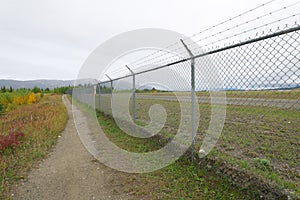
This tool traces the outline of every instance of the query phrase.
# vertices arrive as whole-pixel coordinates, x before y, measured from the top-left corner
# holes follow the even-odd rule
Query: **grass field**
[[[226,179],[219,177],[212,171],[201,169],[197,163],[191,163],[187,157],[182,157],[182,158],[165,168],[151,173],[136,175],[137,182],[141,182],[141,185],[136,185],[131,188],[132,192],[141,196],[146,195],[152,199],[229,199],[253,199],[250,194],[235,187],[229,184]],[[162,145],[159,140],[154,138],[150,139],[143,139],[132,137],[126,134],[118,128],[113,119],[102,114],[98,113],[98,117],[101,127],[112,142],[124,149],[134,152],[141,152],[150,151],[156,149]]]
[[[288,100],[295,99],[299,99],[300,93],[300,89],[295,89],[291,90],[269,90],[249,91],[225,91],[227,99],[228,98],[254,98],[273,99],[290,99]],[[168,96],[172,96],[175,94],[172,92],[143,92],[138,94],[147,95],[151,95]],[[196,92],[196,95],[201,98],[202,97],[209,97],[211,93],[207,92]],[[176,92],[176,95],[188,95],[191,93],[185,92]]]
[[[255,194],[237,187],[233,187],[225,178],[218,176],[212,171],[204,169],[201,169],[197,163],[191,163],[187,157],[181,157],[179,160],[165,168],[151,173],[139,174],[132,174],[131,178],[133,178],[136,184],[128,186],[126,186],[126,193],[134,194],[141,198],[145,197],[149,199],[253,199]],[[145,152],[157,149],[165,144],[155,137],[149,139],[143,139],[129,136],[121,130],[118,127],[113,119],[107,115],[97,112],[97,116],[102,129],[111,141],[122,148],[132,152]],[[93,110],[84,104],[74,101],[73,101],[81,110],[92,115]]]
[[[300,132],[300,109],[289,109],[248,105],[227,105],[226,112],[226,119],[222,134],[214,150],[209,154],[208,158],[225,161],[230,165],[238,168],[242,171],[252,174],[275,186],[282,191],[286,190],[293,196],[300,196],[300,170],[299,165],[300,161],[299,152],[300,142],[299,138]],[[177,131],[180,120],[180,107],[178,102],[158,99],[137,99],[137,123],[141,125],[148,124],[150,119],[148,113],[151,106],[155,104],[160,104],[165,108],[168,116],[166,123],[160,134],[171,138]],[[292,90],[290,91],[255,91],[243,92],[237,91],[227,92],[225,96],[243,98],[289,99],[300,100],[300,90]],[[201,116],[197,133],[196,151],[198,151],[211,119],[211,106],[208,104],[199,104],[200,114]],[[109,96],[101,96],[102,103],[101,108],[107,114],[111,114],[110,101]],[[162,93],[142,93],[148,95],[157,95],[161,96],[166,95],[170,97],[171,93],[166,92]],[[131,106],[130,111],[132,116],[132,108]],[[126,145],[121,145],[124,149]]]
[[[299,152],[300,116],[300,112],[296,110],[289,110],[274,108],[242,106],[235,106],[231,105],[227,107],[225,124],[220,138],[214,150],[209,156],[226,160],[232,164],[237,165],[242,169],[252,172],[272,182],[275,182],[281,189],[289,189],[294,193],[299,195],[300,181],[299,167],[298,163],[300,163]],[[161,132],[163,134],[167,132],[175,135],[180,119],[180,110],[179,103],[175,102],[159,100],[138,100],[137,109],[137,119],[145,123],[149,123],[149,116],[144,114],[148,112],[151,105],[160,104],[164,106],[168,115],[167,122]],[[199,106],[201,117],[199,124],[197,140],[195,149],[199,150],[203,138],[207,130],[210,119],[210,114],[211,106],[207,104],[200,104]]]
[[[13,131],[24,133],[24,138],[20,139],[20,144],[11,146],[2,150],[0,156],[0,199],[4,199],[9,198],[9,191],[11,186],[19,179],[23,179],[27,171],[31,169],[38,161],[44,159],[47,153],[56,142],[60,132],[63,131],[68,118],[66,110],[61,100],[61,95],[46,95],[40,99],[38,103],[19,105],[12,110],[5,113],[0,117],[0,135],[6,135]]]

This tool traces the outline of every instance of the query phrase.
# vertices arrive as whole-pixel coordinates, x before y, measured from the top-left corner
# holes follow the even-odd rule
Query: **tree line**
[[[74,87],[70,86],[60,87],[56,87],[52,89],[47,88],[43,89],[36,86],[33,88],[21,88],[15,89],[11,86],[7,88],[8,87],[2,86],[1,85],[0,92],[0,93],[4,93],[8,92],[11,93],[15,91],[15,92],[22,91],[27,91],[35,93],[52,93],[63,94],[68,93],[66,92],[70,90]]]

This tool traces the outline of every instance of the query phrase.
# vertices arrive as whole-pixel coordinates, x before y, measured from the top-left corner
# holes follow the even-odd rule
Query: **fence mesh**
[[[159,132],[167,141],[173,138],[183,122],[192,135],[193,118],[185,118],[191,120],[182,122],[181,115],[192,115],[192,109],[199,109],[199,116],[195,114],[197,119],[195,123],[195,150],[197,151],[202,148],[203,141],[210,128],[210,122],[214,117],[212,109],[218,107],[226,110],[226,117],[220,138],[216,144],[214,154],[246,169],[254,168],[270,177],[275,170],[277,175],[273,177],[275,182],[277,176],[288,183],[296,183],[296,187],[300,188],[299,181],[299,167],[300,159],[299,155],[300,109],[300,26],[296,24],[294,26],[267,32],[239,43],[230,44],[221,48],[214,48],[209,51],[199,51],[193,48],[194,57],[185,59],[175,64],[168,63],[182,59],[171,55],[172,59],[163,56],[155,60],[149,60],[145,63],[139,61],[141,67],[132,71],[136,74],[128,73],[125,78],[120,77],[116,80],[107,80],[98,84],[96,88],[88,85],[84,88],[77,88],[74,98],[91,106],[108,115],[112,115],[112,106],[118,106],[122,93],[135,92],[135,97],[131,94],[128,107],[130,118],[140,126],[145,126],[152,124],[153,128],[161,128]],[[166,122],[158,120],[151,121],[151,115],[149,111],[151,107],[158,104],[163,106],[167,117]],[[193,59],[195,63],[195,107],[193,107],[191,88],[192,78],[191,66]],[[185,104],[190,108],[189,113],[183,112],[180,104]],[[157,68],[167,63],[169,65],[165,67]],[[117,103],[113,104],[114,96]],[[148,72],[143,72],[146,68]],[[267,164],[263,164],[265,160]]]

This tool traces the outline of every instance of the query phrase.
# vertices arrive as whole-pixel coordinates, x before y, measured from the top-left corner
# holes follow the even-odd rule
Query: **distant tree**
[[[9,91],[11,94],[13,91],[13,90],[12,86],[10,86]]]
[[[40,93],[41,91],[41,89],[39,87],[35,86],[32,90],[33,93]]]
[[[57,87],[53,89],[54,93],[63,94],[64,94],[69,90],[73,88],[74,87]]]
[[[104,84],[103,88],[101,85],[100,88],[100,93],[111,93],[114,88],[108,87],[107,88]]]
[[[18,91],[26,91],[27,89],[23,87],[24,88],[20,88],[16,90]]]
[[[1,86],[1,92],[4,93],[6,92],[6,89],[4,85],[2,88]]]
[[[50,90],[51,89],[47,88],[46,87],[45,92],[49,92]]]

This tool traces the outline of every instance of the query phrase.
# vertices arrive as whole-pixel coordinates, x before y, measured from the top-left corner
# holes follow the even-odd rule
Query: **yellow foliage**
[[[21,105],[27,103],[27,99],[24,97],[19,96],[14,98],[13,97],[12,103],[16,105]]]
[[[28,104],[36,103],[37,102],[37,98],[35,94],[34,93],[30,93],[32,94],[29,94],[27,101],[27,105]]]
[[[41,94],[35,94],[32,92],[33,93],[26,94],[22,93],[18,94],[8,94],[11,96],[4,96],[7,94],[0,96],[0,102],[6,111],[10,111],[15,109],[16,107],[20,105],[37,103],[40,99],[41,98]]]
[[[8,103],[9,102],[5,99],[1,99],[0,102],[2,105],[7,105]]]

